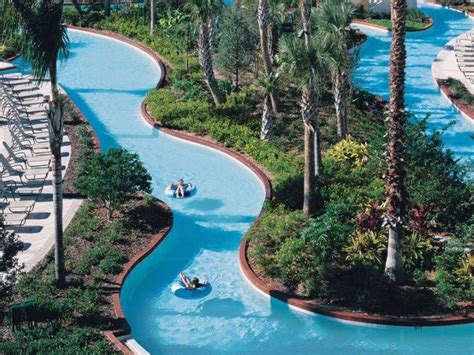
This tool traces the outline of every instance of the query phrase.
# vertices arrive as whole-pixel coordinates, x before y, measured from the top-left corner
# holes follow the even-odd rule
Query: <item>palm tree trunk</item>
[[[156,12],[155,5],[155,0],[150,0],[150,35],[152,35],[154,34],[155,26],[155,16]]]
[[[270,139],[272,131],[273,122],[272,111],[270,106],[270,102],[271,100],[269,95],[265,95],[263,106],[262,118],[260,135],[260,139],[262,140],[266,140]]]
[[[308,45],[310,41],[312,30],[310,16],[311,18],[312,1],[310,0],[300,0],[300,8],[302,23],[302,28],[305,41],[306,45]]]
[[[62,108],[59,99],[59,93],[57,83],[57,73],[56,62],[50,64],[50,78],[52,90],[52,100],[50,104],[49,121],[50,145],[53,158],[53,188],[54,186],[53,198],[55,225],[55,276],[58,286],[63,286],[65,282],[64,246],[63,245],[63,205],[62,174],[61,148],[63,140],[63,125]]]
[[[222,104],[224,100],[223,96],[218,87],[218,84],[214,74],[212,54],[211,37],[210,39],[209,26],[210,22],[206,19],[203,19],[199,27],[198,48],[199,60],[203,70],[204,74],[204,79],[210,91],[213,98],[215,104],[217,105]]]
[[[258,13],[258,19],[260,39],[260,44],[265,73],[267,76],[273,75],[273,65],[269,48],[269,13],[268,4],[267,0],[259,0]],[[279,108],[279,104],[275,90],[273,89],[270,94],[273,112],[278,112]]]
[[[315,191],[316,179],[319,174],[321,154],[319,142],[319,134],[317,134],[318,128],[318,100],[317,95],[312,85],[307,85],[302,89],[301,112],[304,125],[304,158],[305,162],[304,169],[304,195],[303,210],[305,214],[309,216],[314,215],[316,207],[316,198]]]
[[[337,133],[340,139],[346,139],[347,135],[347,118],[349,99],[349,94],[350,86],[349,86],[347,74],[343,72],[344,73],[335,73],[333,76],[333,86],[334,102],[336,111],[337,129]]]
[[[390,58],[390,88],[391,92],[388,117],[387,121],[388,131],[387,160],[388,164],[386,189],[387,201],[387,216],[389,228],[389,237],[385,273],[392,281],[399,282],[403,279],[404,273],[401,242],[407,217],[406,202],[407,195],[404,185],[405,172],[403,164],[404,154],[404,128],[406,121],[404,97],[406,51],[405,46],[405,29],[407,9],[406,0],[392,0],[392,42]]]

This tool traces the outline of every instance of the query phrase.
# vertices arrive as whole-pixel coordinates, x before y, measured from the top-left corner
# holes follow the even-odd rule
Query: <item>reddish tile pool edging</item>
[[[449,87],[445,85],[444,81],[439,79],[435,79],[436,82],[443,95],[452,103],[452,105],[466,117],[472,119],[470,120],[474,120],[474,112],[470,107],[459,100],[454,98],[453,97],[453,93]]]
[[[246,254],[248,242],[244,236],[239,249],[239,260],[242,271],[248,282],[265,294],[278,299],[302,310],[350,321],[365,323],[406,326],[438,326],[470,323],[474,322],[474,313],[466,316],[429,317],[415,318],[398,318],[379,315],[373,315],[341,310],[336,310],[308,301],[292,297],[277,290],[273,290],[261,280],[257,276],[250,266]],[[237,152],[210,141],[179,131],[164,127],[154,120],[148,112],[145,100],[141,104],[141,113],[147,123],[167,134],[187,141],[203,145],[220,151],[239,161],[254,172],[264,186],[266,200],[271,199],[272,189],[270,180],[260,167],[245,156]],[[104,335],[119,349],[127,354],[132,353],[117,337],[130,334],[131,330],[126,321],[120,302],[120,290],[127,276],[134,267],[157,247],[164,239],[172,228],[172,213],[168,206],[171,216],[171,221],[170,225],[154,237],[146,249],[138,254],[128,262],[115,280],[118,290],[113,296],[113,305],[116,316],[127,324],[127,328],[119,332],[105,331]],[[163,86],[166,75],[166,68],[163,63],[168,62],[149,48],[138,42],[117,33],[73,26],[68,26],[73,29],[105,36],[121,41],[140,49],[152,57],[161,69],[161,76],[157,85],[157,89]],[[259,222],[263,213],[262,209],[254,224]]]

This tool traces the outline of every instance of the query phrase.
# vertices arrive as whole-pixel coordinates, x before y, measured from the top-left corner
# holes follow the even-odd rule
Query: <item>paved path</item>
[[[50,171],[47,177],[43,191],[28,218],[24,226],[21,227],[18,233],[19,239],[25,244],[24,250],[19,253],[19,262],[25,266],[24,271],[29,271],[42,260],[54,245],[54,221],[52,195],[53,190],[52,181],[52,175]],[[82,199],[64,199],[63,208],[63,218],[64,228],[66,228],[72,219],[75,213],[82,203]],[[68,137],[65,136],[62,150],[63,154],[62,164],[66,167],[62,172],[64,177],[71,155],[71,146]],[[9,131],[7,125],[0,125],[0,141],[4,141],[10,144],[11,140]],[[49,85],[42,85],[41,90],[44,95],[50,95],[50,89]],[[6,155],[3,145],[0,145],[0,153]]]
[[[444,49],[440,51],[432,66],[432,72],[434,80],[445,80],[449,78],[457,79],[463,83],[470,92],[474,95],[474,87],[471,83],[460,70],[456,59],[455,52],[455,46],[457,40],[466,36],[466,32],[464,34],[452,40],[445,45]]]

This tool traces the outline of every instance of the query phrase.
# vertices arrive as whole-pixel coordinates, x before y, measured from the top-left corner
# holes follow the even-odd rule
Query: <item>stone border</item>
[[[376,315],[372,315],[333,309],[308,301],[292,297],[279,291],[273,290],[257,277],[255,273],[249,265],[246,253],[248,242],[244,236],[239,248],[239,257],[240,265],[244,275],[251,285],[263,292],[303,311],[307,311],[345,320],[365,323],[410,326],[435,326],[472,323],[474,319],[474,315],[462,316],[407,318],[399,318]],[[133,268],[156,248],[170,232],[172,225],[172,216],[170,226],[155,236],[147,248],[129,261],[115,280],[119,291],[113,294],[113,300],[114,312],[119,319],[124,321],[125,327],[120,331],[104,331],[104,335],[120,350],[126,354],[131,354],[130,349],[121,342],[119,337],[130,334],[131,330],[126,320],[120,303],[120,290],[124,281]],[[152,127],[172,136],[191,142],[203,145],[220,151],[239,161],[255,173],[264,186],[266,200],[271,199],[272,191],[270,180],[260,167],[243,155],[213,142],[179,131],[164,127],[154,120],[149,113],[145,101],[143,101],[141,107],[142,116]],[[100,35],[122,41],[139,49],[150,55],[162,69],[160,78],[156,88],[162,87],[166,77],[166,70],[161,57],[149,48],[138,42],[121,35],[107,31],[101,31],[93,29],[69,26],[73,29]],[[254,223],[261,221],[263,211],[263,207]]]
[[[443,96],[464,116],[469,119],[474,120],[474,111],[471,107],[460,100],[453,98],[454,94],[450,88],[445,84],[445,80],[438,79],[434,79],[439,88]]]
[[[363,19],[355,19],[351,22],[354,24],[368,27],[379,30],[382,30],[386,32],[391,32],[391,29],[384,26],[372,23]],[[428,17],[428,23],[423,27],[419,29],[409,30],[406,31],[407,33],[424,31],[430,29],[434,24],[434,20],[430,17]]]

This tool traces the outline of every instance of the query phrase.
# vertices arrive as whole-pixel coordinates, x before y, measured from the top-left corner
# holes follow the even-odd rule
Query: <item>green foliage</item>
[[[358,143],[350,139],[341,140],[341,141],[327,151],[326,154],[329,157],[340,163],[347,163],[351,165],[351,166],[360,167],[368,160],[368,151],[367,144],[362,143]]]
[[[467,179],[466,168],[455,159],[452,152],[444,149],[441,137],[443,132],[436,132],[432,134],[426,133],[428,121],[424,120],[414,120],[408,125],[406,133],[406,185],[412,204],[416,205],[429,206],[433,222],[442,230],[453,230],[456,225],[466,222],[470,217],[474,208],[474,202],[471,198],[473,190],[473,184]]]
[[[88,164],[81,167],[81,173],[76,182],[76,186],[90,199],[101,203],[106,207],[109,212],[109,218],[113,216],[113,211],[119,208],[133,194],[140,191],[151,192],[151,177],[139,159],[138,154],[130,153],[121,148],[117,149],[113,148],[103,155],[95,155],[90,159]]]
[[[235,80],[235,86],[239,88],[239,76],[242,71],[247,70],[249,65],[255,58],[257,46],[257,39],[253,32],[251,31],[242,11],[237,8],[229,10],[223,21],[219,37],[218,50],[216,58],[216,63],[218,67],[228,74],[234,76]]]
[[[267,209],[263,217],[258,224],[252,226],[248,233],[254,242],[251,244],[256,247],[251,251],[251,255],[265,271],[276,276],[278,272],[274,267],[277,262],[275,260],[275,255],[281,245],[285,240],[297,238],[302,229],[309,224],[301,211],[295,211],[289,212],[282,206],[278,206],[272,209]]]
[[[387,247],[387,238],[383,234],[379,234],[372,231],[367,232],[357,232],[356,235],[351,237],[348,244],[344,247],[344,251],[346,254],[346,260],[355,265],[369,265],[377,267],[381,266],[383,262],[383,257]]]
[[[472,256],[467,254],[465,250],[465,244],[460,240],[456,238],[449,240],[444,252],[439,255],[435,258],[436,269],[437,271],[435,279],[437,295],[451,308],[455,308],[458,301],[473,299],[474,295],[474,287],[473,266]]]
[[[0,214],[0,275],[3,275],[0,279],[0,291],[5,293],[5,289],[13,284],[16,280],[23,267],[18,262],[17,254],[23,249],[23,242],[20,241],[15,233],[6,230],[2,222],[2,217]]]
[[[121,252],[114,250],[112,250],[106,254],[104,258],[100,261],[99,266],[102,271],[106,274],[118,274],[122,269],[122,264],[123,264],[125,260],[124,256]]]
[[[108,253],[107,247],[102,246],[98,246],[88,250],[87,252],[81,260],[78,266],[76,271],[81,275],[85,275],[90,273],[92,267],[98,265],[101,261]]]
[[[415,233],[412,233],[403,239],[403,257],[405,270],[408,272],[412,272],[416,269],[426,269],[431,266],[431,260],[434,252],[433,248],[430,243],[422,238],[422,237]]]
[[[474,106],[474,97],[465,86],[462,82],[456,79],[450,78],[445,81],[445,83],[452,92],[452,98],[459,100],[463,102],[468,105]]]
[[[72,330],[66,329],[58,322],[53,322],[42,328],[38,327],[13,333],[15,338],[14,342],[0,342],[0,352],[8,354],[37,354],[58,354],[62,353],[77,354],[90,353],[88,354],[113,353],[113,350],[110,344],[100,332],[90,327],[79,327]]]

